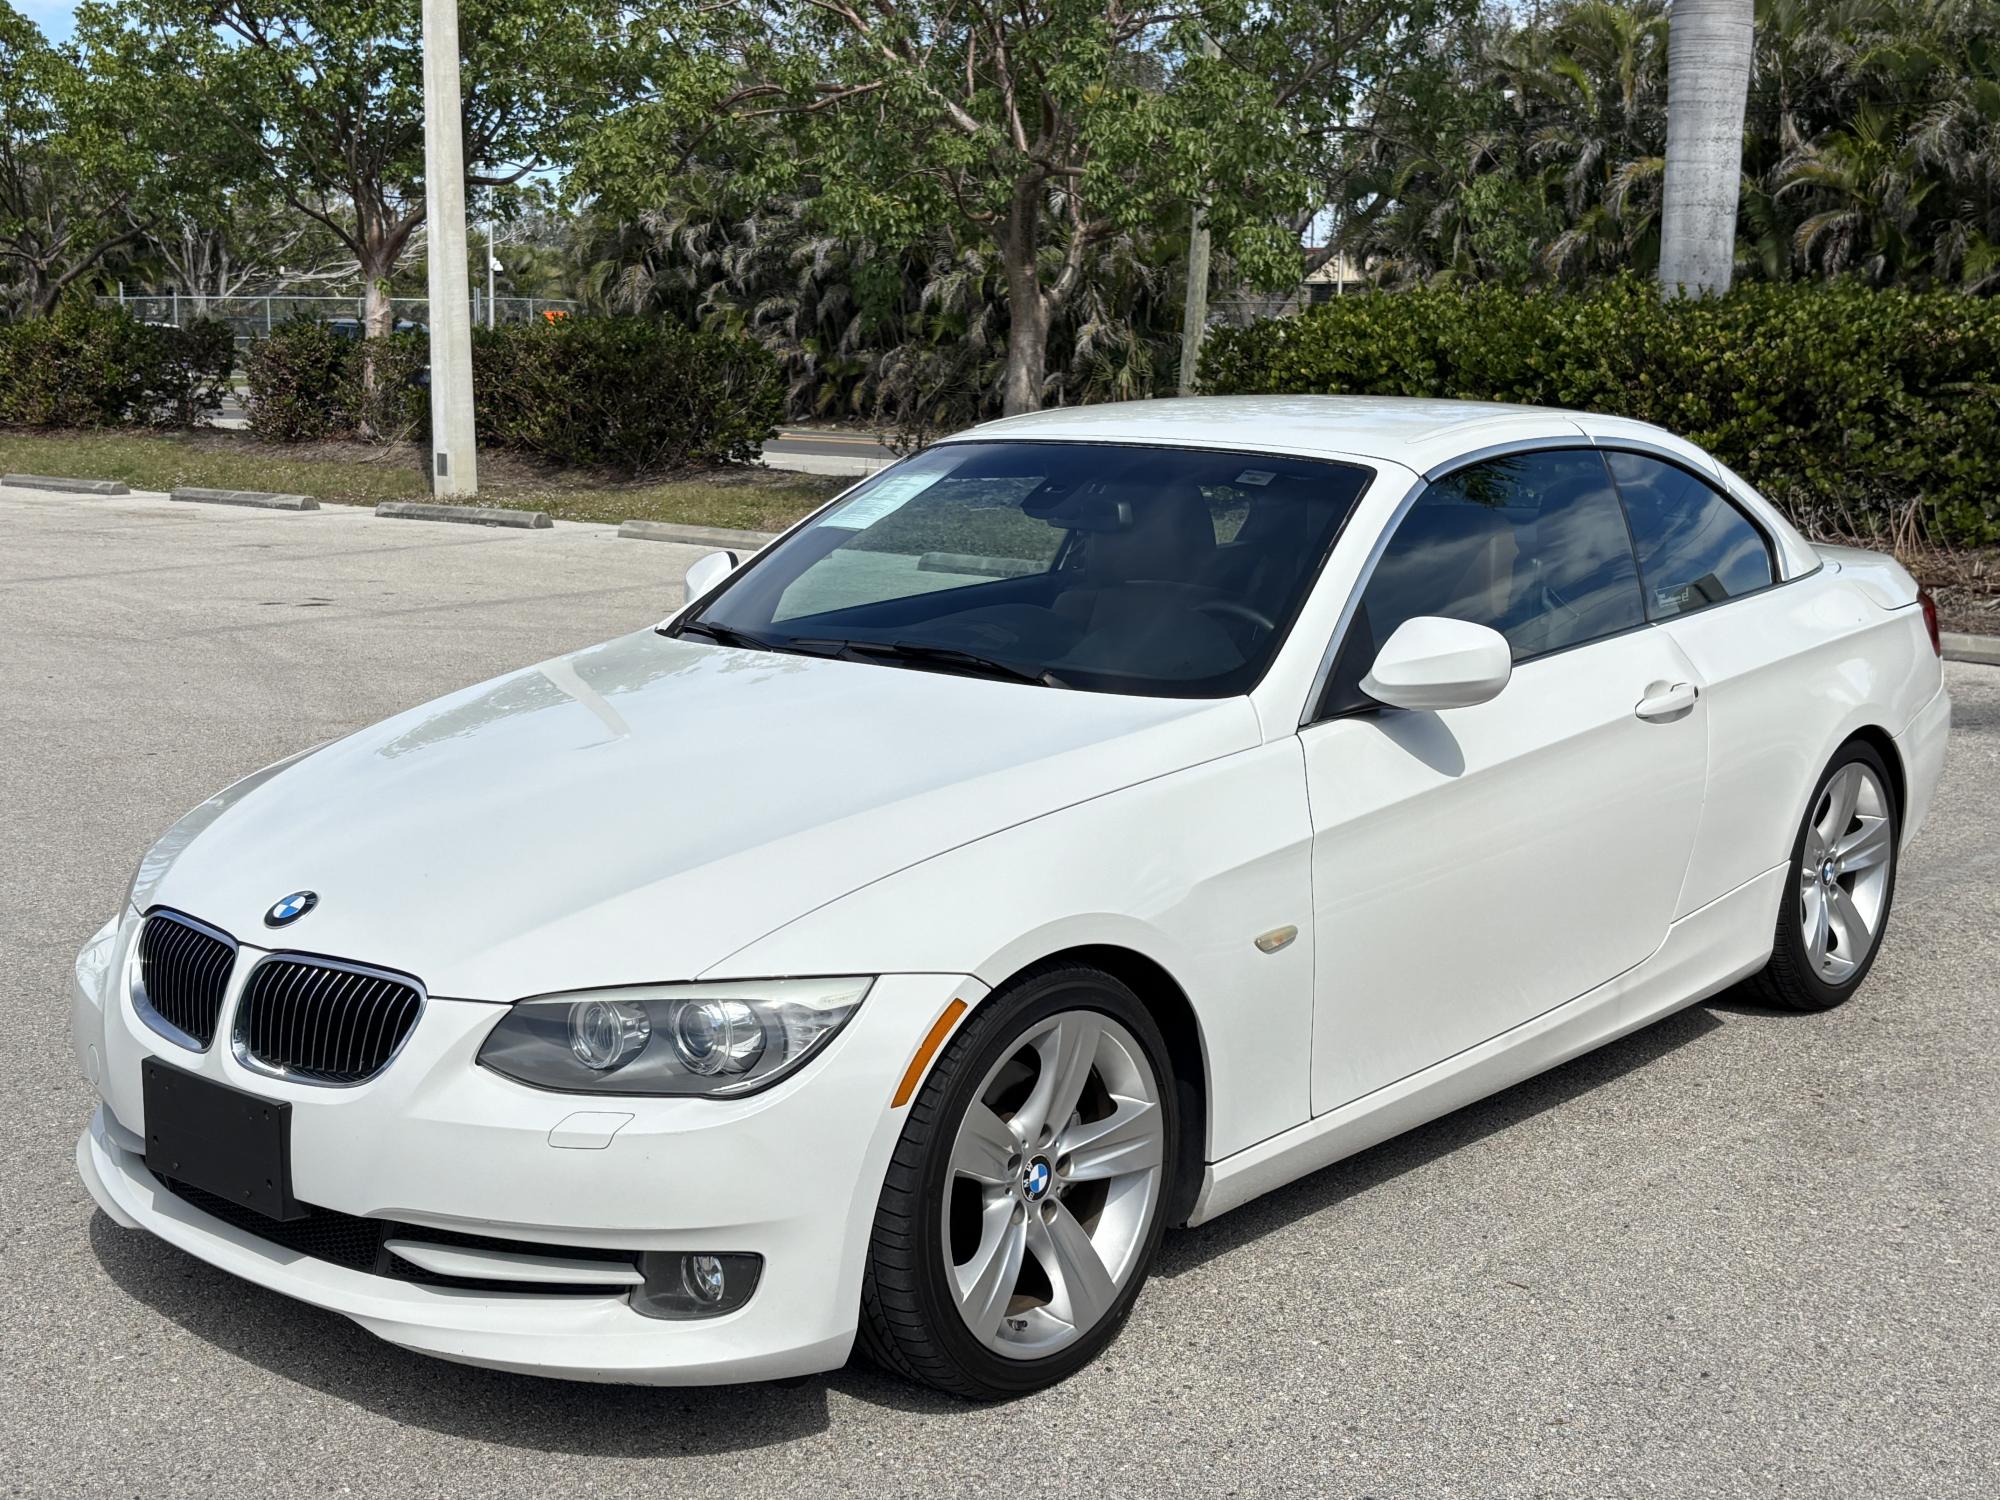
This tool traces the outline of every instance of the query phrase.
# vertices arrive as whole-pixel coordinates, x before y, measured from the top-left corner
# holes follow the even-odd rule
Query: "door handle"
[[[1699,690],[1695,684],[1682,682],[1669,685],[1655,684],[1635,707],[1636,716],[1649,722],[1662,723],[1676,721],[1691,712],[1698,700]]]

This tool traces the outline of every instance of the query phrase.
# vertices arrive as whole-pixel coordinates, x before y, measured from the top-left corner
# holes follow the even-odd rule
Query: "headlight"
[[[618,989],[519,1001],[485,1038],[477,1061],[503,1075],[540,1088],[577,1093],[735,1097],[759,1091],[793,1072],[827,1043],[860,1005],[873,981],[868,976]]]

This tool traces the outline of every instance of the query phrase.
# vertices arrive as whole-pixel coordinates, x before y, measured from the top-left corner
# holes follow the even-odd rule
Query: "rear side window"
[[[1763,535],[1722,493],[1689,472],[1664,461],[1635,453],[1609,452],[1607,458],[1627,510],[1650,619],[1659,620],[1694,611],[1769,586],[1775,577],[1770,547]]]

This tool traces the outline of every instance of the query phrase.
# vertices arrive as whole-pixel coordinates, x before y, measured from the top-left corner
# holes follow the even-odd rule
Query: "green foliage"
[[[783,382],[775,359],[757,343],[732,334],[691,330],[653,318],[611,317],[475,330],[473,341],[475,408],[479,442],[574,466],[603,467],[636,474],[755,460],[783,412]],[[304,320],[287,325],[253,346],[246,362],[252,430],[269,441],[301,441],[377,434],[386,438],[429,434],[425,339],[413,334],[359,342]],[[363,365],[372,354],[376,385],[373,398],[363,396]]]
[[[1470,278],[1517,281],[1525,241],[1531,281],[1576,284],[1625,269],[1649,273],[1657,264],[1666,131],[1668,0],[1561,0],[1530,14],[1520,5],[1486,12],[1381,81],[1334,174],[1343,247],[1386,285]],[[2000,289],[2000,6],[1963,0],[1759,0],[1736,256],[1740,273],[1772,278],[1856,276],[1876,285],[1954,285],[1976,293]]]
[[[609,118],[581,156],[578,180],[611,211],[634,217],[670,203],[691,155],[729,161],[751,201],[810,200],[814,228],[849,244],[871,244],[892,255],[938,243],[989,268],[1008,319],[999,372],[1010,411],[1046,402],[1050,324],[1070,311],[1092,259],[1115,239],[1184,237],[1195,204],[1242,281],[1269,289],[1297,283],[1298,233],[1311,218],[1313,172],[1366,80],[1391,68],[1444,4],[1434,0],[1281,0],[1277,5],[1215,0],[1190,13],[1127,7],[1111,0],[1049,0],[1031,7],[967,8],[951,0],[890,0],[860,9],[769,0],[668,5],[645,104]]]
[[[217,406],[233,362],[233,345],[227,326],[209,321],[185,329],[145,326],[117,307],[99,307],[86,298],[69,298],[48,317],[0,326],[0,421],[47,427],[97,427],[136,423],[188,427]]]
[[[748,462],[755,459],[783,413],[783,384],[774,358],[758,344],[740,337],[689,330],[654,318],[616,317],[567,320],[551,326],[509,325],[475,334],[473,347],[477,421],[481,441],[570,465],[607,467],[629,473],[663,472],[686,466]]]
[[[144,226],[172,203],[195,168],[183,153],[189,128],[165,114],[157,81],[141,74],[100,76],[77,44],[50,44],[33,21],[0,0],[0,304],[23,316],[46,316],[69,287],[87,285],[110,258],[142,239]]]
[[[812,202],[800,198],[746,201],[719,167],[685,173],[668,205],[632,225],[592,214],[583,246],[586,291],[599,308],[655,314],[715,331],[745,334],[772,350],[785,377],[787,412],[797,419],[866,420],[912,443],[998,415],[1008,329],[1005,282],[996,258],[942,225],[903,250],[871,241],[842,239],[814,225]],[[1176,375],[1182,306],[1185,239],[1142,232],[1114,235],[1088,254],[1075,293],[1050,323],[1044,399],[1053,405],[1152,395]]]
[[[1662,301],[1649,281],[1628,274],[1587,292],[1559,293],[1442,287],[1341,298],[1298,318],[1212,333],[1202,363],[1202,388],[1211,393],[1296,392],[1489,399],[1587,410],[1651,421],[1703,445],[1813,530],[1893,532],[1911,511],[1934,541],[1979,544],[2000,540],[2000,302],[1944,292],[1872,291],[1850,284],[1743,285],[1723,299]]]
[[[176,427],[194,427],[218,410],[235,362],[234,334],[228,322],[204,317],[181,327],[149,327],[145,330],[151,355],[147,379],[155,424]]]
[[[358,423],[359,375],[356,340],[340,336],[321,322],[301,318],[276,328],[268,338],[252,343],[245,360],[251,430],[265,440],[282,442],[315,440],[350,434]]]

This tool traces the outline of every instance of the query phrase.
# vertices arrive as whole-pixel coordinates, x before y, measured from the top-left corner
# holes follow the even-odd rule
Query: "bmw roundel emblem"
[[[1051,1169],[1046,1159],[1036,1158],[1024,1172],[1024,1184],[1026,1195],[1030,1200],[1039,1200],[1047,1193],[1052,1177]]]
[[[279,928],[289,925],[312,910],[319,900],[316,892],[306,890],[291,893],[272,905],[264,915],[264,922],[268,927]]]

